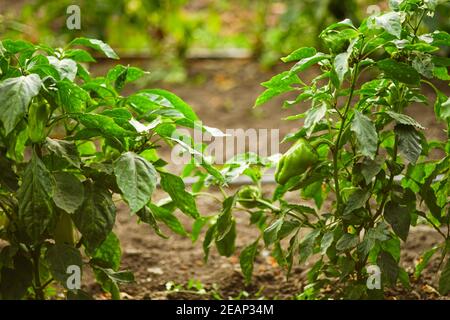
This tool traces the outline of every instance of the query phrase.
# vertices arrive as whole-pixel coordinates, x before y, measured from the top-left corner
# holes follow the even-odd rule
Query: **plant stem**
[[[376,220],[383,212],[384,207],[387,201],[389,195],[389,191],[391,188],[394,180],[395,174],[393,171],[391,171],[389,180],[386,188],[388,191],[384,193],[382,200],[379,207],[370,223],[369,228],[373,227],[376,221]],[[395,164],[395,162],[397,158],[398,140],[396,136],[394,143],[392,159]]]
[[[281,210],[281,209],[264,200],[260,199],[255,199],[257,200],[252,200],[250,201],[255,201],[266,206],[272,210],[276,212],[280,212]]]
[[[42,284],[41,288],[42,290],[45,289],[48,285],[54,281],[54,278],[51,278],[48,280],[43,284]]]
[[[34,288],[36,299],[43,300],[45,299],[44,295],[43,288],[41,285],[40,276],[39,264],[40,256],[40,245],[38,245],[33,252],[33,257],[34,275],[35,281]]]
[[[445,239],[443,240],[447,240],[448,236],[445,235],[439,228],[439,227],[434,224],[429,218],[425,215],[423,216],[432,227]]]
[[[199,196],[208,197],[213,199],[219,202],[220,203],[222,203],[222,199],[221,199],[218,197],[212,194],[204,192],[198,192],[194,194],[195,197]]]
[[[359,63],[356,63],[353,71],[349,96],[346,104],[342,118],[341,126],[340,126],[333,152],[333,173],[335,185],[335,189],[337,204],[337,208],[339,212],[342,200],[340,192],[338,168],[339,152],[340,145],[342,136],[345,126],[348,115],[348,113],[351,103],[356,85],[357,75],[359,67]]]

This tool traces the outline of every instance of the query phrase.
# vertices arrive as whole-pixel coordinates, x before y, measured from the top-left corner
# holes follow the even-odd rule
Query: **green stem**
[[[333,173],[335,185],[336,198],[337,202],[337,208],[339,212],[342,201],[340,192],[339,177],[339,172],[338,164],[340,148],[341,141],[346,122],[348,116],[348,112],[350,107],[353,96],[355,90],[358,71],[359,66],[357,62],[352,73],[352,78],[349,96],[345,107],[341,124],[336,141],[333,152]]]
[[[391,171],[390,177],[386,188],[386,192],[383,195],[383,197],[379,207],[375,214],[371,220],[366,230],[373,228],[375,223],[379,216],[383,213],[385,204],[386,204],[389,194],[389,190],[391,190],[395,175],[394,172]],[[358,278],[361,278],[362,274],[362,270],[366,264],[368,259],[368,255],[367,255],[360,260],[359,260],[356,267],[358,276]],[[392,160],[395,162],[397,158],[398,140],[399,139],[395,138],[393,151]]]
[[[40,300],[44,300],[45,298],[42,285],[41,286],[40,275],[39,263],[40,257],[40,245],[37,245],[35,249],[32,254],[33,258],[34,276],[35,279],[34,288],[36,299]]]
[[[52,278],[48,279],[43,285],[42,283],[41,289],[44,290],[48,285],[54,281],[54,278]]]
[[[218,197],[212,194],[204,192],[198,192],[194,194],[195,197],[200,196],[208,197],[213,199],[219,202],[220,203],[222,203],[222,199],[221,199]]]
[[[255,199],[257,200],[252,200],[250,201],[255,201],[266,206],[272,210],[276,212],[280,212],[281,210],[281,209],[264,200],[260,199]],[[242,200],[244,200],[243,198]]]
[[[448,236],[447,234],[447,236],[440,230],[438,226],[437,226],[425,215],[421,217],[424,217],[431,226],[445,239],[443,240],[447,240]]]
[[[370,223],[369,228],[373,227],[378,217],[382,214],[389,195],[389,190],[391,190],[395,175],[395,173],[391,171],[389,180],[386,188],[386,192],[383,195],[383,197],[379,207],[372,219]],[[392,159],[394,163],[395,162],[397,158],[398,146],[398,140],[396,136],[394,143]]]

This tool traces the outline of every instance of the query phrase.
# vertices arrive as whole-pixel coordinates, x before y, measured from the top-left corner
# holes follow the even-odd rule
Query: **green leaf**
[[[202,245],[204,254],[204,259],[205,263],[208,261],[209,253],[211,245],[214,239],[214,237],[216,230],[216,224],[212,224],[208,229],[205,235],[205,237]]]
[[[55,187],[53,199],[57,207],[61,209],[70,214],[74,213],[81,205],[84,200],[84,189],[82,184],[80,180],[74,174],[67,172],[59,172],[53,174],[55,181]]]
[[[78,119],[86,128],[91,129],[95,129],[99,132],[109,137],[117,137],[121,138],[134,135],[135,133],[126,130],[120,126],[110,117],[98,114],[89,114],[87,113],[85,114],[78,115]]]
[[[406,289],[410,290],[411,288],[411,286],[408,272],[402,268],[399,268],[399,271],[398,278],[400,282]]]
[[[300,222],[297,220],[287,220],[287,219],[283,221],[283,225],[282,226],[278,233],[278,238],[279,240],[283,239],[289,235],[295,230],[299,230],[298,229],[300,226]]]
[[[436,77],[437,79],[446,81],[450,80],[450,74],[449,76],[448,71],[447,67],[443,66],[441,67],[434,67],[432,70],[432,75]]]
[[[304,71],[313,65],[323,60],[331,58],[330,57],[330,56],[326,54],[320,52],[313,55],[313,56],[302,59],[295,64],[290,70],[290,73],[294,74],[297,73]]]
[[[320,231],[321,230],[317,229],[312,231],[304,237],[303,241],[300,243],[299,248],[299,259],[300,263],[302,263],[306,262],[307,258],[312,255],[314,251],[314,247],[316,238],[320,235]]]
[[[287,56],[280,59],[284,62],[289,62],[296,61],[313,56],[314,55],[317,53],[315,48],[307,47],[304,47],[297,49]]]
[[[314,128],[324,117],[327,111],[326,103],[322,103],[322,104],[312,107],[306,112],[306,116],[304,124],[304,128],[308,128],[307,133],[309,135],[313,132]]]
[[[398,147],[399,151],[405,158],[405,159],[414,164],[416,163],[422,151],[421,138],[414,127],[409,125],[405,125],[397,124],[394,129],[395,133],[398,138]]]
[[[385,205],[384,212],[384,216],[386,220],[392,227],[395,233],[405,242],[408,236],[411,220],[411,216],[407,207],[391,201],[390,201]]]
[[[400,40],[402,28],[402,21],[401,16],[399,12],[389,12],[380,16],[373,17],[375,25],[382,28],[388,32],[388,33],[393,35]]]
[[[378,137],[375,126],[370,119],[355,109],[355,116],[352,122],[351,127],[351,131],[355,132],[358,143],[360,149],[362,154],[368,157],[373,160],[376,154],[378,141]]]
[[[254,266],[254,262],[257,252],[259,239],[243,249],[240,255],[240,264],[241,270],[244,276],[245,280],[246,283],[250,283],[253,271]]]
[[[217,232],[216,237],[219,240],[225,237],[230,230],[231,228],[233,218],[232,217],[232,211],[235,206],[236,202],[237,194],[234,195],[227,198],[223,201],[221,213],[219,215],[216,224],[216,228]]]
[[[61,283],[63,286],[67,288],[67,280],[71,274],[67,272],[68,267],[73,265],[79,267],[82,271],[82,258],[79,250],[71,246],[63,244],[56,244],[54,245],[50,245],[46,253],[46,259],[48,262],[50,271],[54,279]]]
[[[343,81],[349,69],[348,58],[349,60],[350,53],[348,52],[344,52],[337,55],[334,60],[334,68],[338,77],[340,83],[342,84]]]
[[[389,110],[385,112],[393,119],[397,121],[397,123],[401,123],[400,124],[413,126],[419,129],[425,129],[421,124],[416,121],[416,120],[409,116],[404,114],[400,114],[393,111],[389,111]]]
[[[162,238],[167,239],[168,237],[163,233],[159,227],[155,217],[153,213],[150,210],[150,209],[145,206],[140,210],[136,213],[140,220],[148,224],[152,227],[156,234]]]
[[[362,208],[370,197],[370,193],[369,190],[356,189],[350,196],[344,210],[344,215],[348,215],[349,214],[355,210]]]
[[[66,160],[72,165],[77,168],[81,167],[80,166],[81,160],[76,146],[74,142],[70,141],[61,140],[53,139],[46,137],[45,147],[57,156]]]
[[[125,84],[135,81],[142,77],[146,73],[139,68],[133,67],[128,67],[121,65],[116,65],[115,67],[108,71],[106,78],[110,83],[114,85],[114,88],[118,91],[122,90]]]
[[[101,286],[104,291],[111,293],[112,299],[116,300],[120,300],[120,290],[118,286],[119,283],[129,283],[134,282],[134,276],[131,272],[127,271],[119,271],[117,272],[112,269],[108,268],[103,268],[92,263],[93,268],[96,280]]]
[[[287,263],[285,255],[281,246],[280,242],[276,242],[273,247],[272,253],[271,253],[273,258],[275,259],[279,266],[283,267],[287,266]]]
[[[125,108],[115,107],[114,109],[110,109],[102,111],[101,114],[109,117],[113,119],[117,124],[123,128],[128,129],[128,127],[131,131],[131,127],[132,125],[135,130],[135,128],[132,124],[132,120],[133,116],[129,110]]]
[[[60,79],[60,75],[54,66],[52,66],[49,62],[49,57],[39,54],[37,54],[30,59],[29,59],[26,65],[26,69],[29,75],[30,74],[35,74],[39,75],[41,79],[43,79],[48,76],[56,80]]]
[[[152,164],[143,158],[132,152],[126,152],[119,157],[114,163],[114,173],[116,177],[117,184],[130,208],[132,213],[135,213],[145,206],[150,200],[156,185],[157,179],[156,171]]]
[[[380,171],[382,167],[382,161],[374,160],[365,157],[362,163],[361,169],[361,173],[363,176],[365,180],[366,184],[369,184],[372,180]]]
[[[106,269],[101,269],[107,274],[110,279],[118,283],[131,283],[135,281],[133,273],[129,271],[119,271],[115,272],[114,270],[108,268]]]
[[[88,93],[83,89],[76,84],[68,80],[61,80],[63,81],[58,81],[56,85],[57,89],[57,100],[59,105],[68,113],[73,113],[84,112],[86,108],[86,104],[90,97]]]
[[[38,241],[54,217],[54,211],[52,198],[54,191],[55,183],[52,176],[36,153],[33,151],[32,157],[26,168],[23,176],[22,183],[18,191],[19,209],[19,220],[32,240]]]
[[[336,249],[339,251],[347,251],[357,246],[359,242],[359,238],[356,234],[352,234],[346,233],[342,235],[342,237],[337,241],[336,245]]]
[[[173,213],[169,210],[163,207],[158,206],[151,203],[150,204],[149,202],[148,207],[153,215],[154,215],[155,219],[159,220],[165,224],[174,232],[182,236],[186,236],[188,235],[186,231],[181,223]]]
[[[369,229],[369,230],[364,236],[363,241],[359,243],[357,249],[358,255],[360,255],[362,257],[366,257],[370,252],[375,245],[376,243],[374,239],[372,237],[370,233],[369,232],[373,229]]]
[[[443,295],[447,295],[450,291],[450,260],[448,260],[446,265],[442,271],[439,280],[439,292]]]
[[[78,62],[95,62],[95,60],[91,55],[91,54],[84,50],[80,49],[69,49],[64,52],[64,57],[66,57]]]
[[[440,247],[436,246],[424,252],[420,257],[415,267],[414,276],[417,280],[420,277],[423,271],[429,263],[432,256],[436,253],[439,248]]]
[[[73,214],[73,220],[76,226],[81,233],[85,244],[89,251],[92,252],[101,245],[111,231],[115,221],[116,213],[116,209],[110,193],[107,189],[99,185],[95,185],[88,180],[84,183],[85,189],[85,199],[81,207]]]
[[[332,24],[327,27],[323,30],[319,36],[320,37],[322,37],[324,34],[329,32],[330,31],[335,30],[339,28],[346,27],[352,28],[354,29],[355,27],[353,23],[350,19],[347,18],[343,20]]]
[[[266,246],[270,245],[278,240],[278,234],[283,224],[283,218],[280,218],[276,220],[269,226],[264,230],[263,238]]]
[[[334,232],[330,231],[328,231],[323,235],[320,246],[320,253],[323,255],[325,255],[328,249],[332,244],[334,240]]]
[[[261,105],[272,99],[274,97],[284,93],[287,92],[294,90],[292,87],[287,87],[289,88],[285,88],[282,90],[268,89],[258,96],[255,102],[254,107],[260,106]]]
[[[390,59],[385,59],[377,62],[377,67],[382,71],[383,71],[386,77],[395,80],[402,82],[406,84],[415,85],[419,84],[421,78],[419,73],[411,66],[402,62],[398,62],[394,60]]]
[[[400,10],[400,6],[403,1],[404,3],[404,0],[390,0],[388,1],[389,7],[389,8],[393,10],[393,11],[397,11]]]
[[[60,80],[67,79],[73,82],[77,74],[77,65],[75,61],[71,59],[64,59],[60,60],[57,58],[52,56],[48,56],[50,57],[47,57],[50,64],[51,65],[58,71],[59,77]]]
[[[120,266],[122,253],[120,242],[116,235],[111,231],[105,240],[95,251],[92,256],[92,259],[94,259],[96,265],[99,265],[105,268],[110,268],[114,270],[114,271],[118,271]]]
[[[191,237],[192,242],[195,243],[198,239],[202,231],[203,227],[207,224],[210,219],[209,217],[201,217],[196,219],[192,226]]]
[[[426,55],[419,55],[415,57],[414,58],[412,62],[412,67],[423,76],[427,78],[432,78],[435,73],[435,71],[437,71],[439,76],[441,76],[441,71],[440,73],[439,67],[435,67],[430,56]],[[409,49],[411,47],[409,46],[405,46]],[[445,70],[444,75],[446,72],[446,68],[444,68]],[[414,47],[410,49],[414,50]]]
[[[82,37],[73,40],[69,45],[70,46],[80,45],[83,46],[91,48],[98,51],[102,52],[106,57],[114,59],[120,59],[117,55],[109,45],[100,40],[94,39],[90,39]]]
[[[435,46],[450,46],[450,34],[447,33],[447,32],[439,30],[435,30],[432,34],[428,34],[421,36],[421,38],[425,37],[426,38],[430,36],[432,37],[432,41],[431,44]]]
[[[268,81],[262,83],[262,85],[268,89],[258,96],[255,103],[255,107],[263,104],[272,98],[278,95],[291,91],[296,89],[291,85],[300,83],[299,77],[295,74],[290,73],[289,71],[285,71],[273,77]]]
[[[323,190],[322,179],[321,177],[320,180],[314,182],[309,184],[302,189],[301,192],[302,197],[315,199],[314,200],[315,204],[320,209],[324,201],[324,197],[326,196],[326,191]],[[316,180],[318,179],[313,179]]]
[[[6,39],[2,41],[2,45],[5,50],[10,53],[14,54],[25,51],[34,50],[35,46],[29,42],[22,40],[18,40]]]
[[[392,256],[391,254],[383,250],[379,253],[378,257],[377,262],[382,272],[383,277],[392,285],[395,285],[396,282],[399,274],[399,267],[396,261]]]
[[[215,242],[219,253],[222,256],[230,257],[234,252],[235,250],[236,228],[236,222],[233,218],[231,224],[229,231],[225,234],[225,236],[219,240],[217,237]]]
[[[2,122],[5,133],[6,136],[11,132],[22,119],[27,111],[28,106],[33,98],[38,95],[42,84],[42,82],[39,76],[35,74],[30,74],[30,75],[7,79],[1,82],[0,83],[0,122]]]
[[[434,218],[435,218],[439,221],[441,221],[441,214],[442,208],[437,204],[437,200],[434,189],[433,189],[427,184],[425,184],[420,187],[420,192],[419,190],[420,195],[424,201]]]
[[[185,190],[185,185],[182,179],[178,176],[168,173],[160,172],[161,180],[161,188],[168,193],[175,204],[181,211],[190,216],[194,218],[198,218],[199,214],[198,210],[196,206],[195,199],[193,195]]]
[[[159,89],[146,89],[138,92],[138,95],[145,97],[148,101],[157,106],[169,108],[172,108],[178,111],[187,119],[193,121],[199,121],[199,118],[190,106],[180,98],[174,94],[165,90]]]

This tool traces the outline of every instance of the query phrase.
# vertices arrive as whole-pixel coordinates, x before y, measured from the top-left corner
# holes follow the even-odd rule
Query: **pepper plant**
[[[166,237],[159,228],[160,221],[181,235],[188,235],[172,211],[177,208],[193,219],[199,218],[194,196],[186,190],[182,178],[164,170],[166,163],[157,153],[162,142],[170,146],[178,142],[172,138],[180,126],[192,128],[199,119],[190,106],[172,93],[158,89],[144,89],[125,96],[120,93],[125,85],[142,77],[145,73],[138,68],[118,64],[101,77],[92,77],[84,66],[95,61],[89,52],[79,48],[84,46],[100,52],[112,59],[119,59],[111,47],[99,40],[78,37],[65,47],[56,49],[19,40],[1,40],[0,48],[0,238],[4,240],[1,244],[0,259],[0,299],[50,298],[56,285],[65,289],[68,298],[80,299],[89,298],[88,294],[80,289],[79,280],[84,267],[92,268],[98,284],[115,299],[120,297],[118,284],[133,281],[132,272],[120,270],[121,250],[119,240],[112,230],[115,223],[117,202],[122,198],[139,221],[149,224],[161,237]],[[158,180],[169,196],[160,206],[152,202],[152,195]],[[205,161],[200,163],[208,172],[220,180],[220,173]]]
[[[241,267],[247,281],[251,280],[254,259],[262,243],[271,249],[274,259],[289,273],[294,263],[310,263],[306,285],[297,298],[308,299],[324,297],[356,299],[382,297],[385,289],[400,282],[405,288],[410,288],[410,279],[418,278],[434,254],[440,253],[439,291],[446,295],[450,289],[450,261],[447,257],[450,249],[450,216],[449,143],[450,100],[439,88],[439,83],[446,85],[450,79],[447,68],[450,64],[450,59],[440,54],[440,47],[450,46],[450,35],[442,30],[423,34],[421,26],[424,17],[433,15],[436,2],[420,0],[394,0],[390,2],[391,11],[366,18],[358,28],[349,19],[333,24],[321,32],[320,37],[328,51],[322,53],[311,47],[299,48],[281,60],[287,63],[296,62],[290,69],[279,74],[263,84],[266,89],[257,99],[255,105],[261,105],[275,96],[288,92],[298,92],[297,98],[284,102],[283,108],[294,108],[301,112],[286,119],[290,121],[304,120],[298,131],[285,137],[284,142],[293,144],[278,162],[275,177],[278,185],[270,199],[255,191],[238,192],[226,198],[222,211],[210,228],[204,242],[207,250],[214,239],[222,254],[228,255],[233,252],[236,235],[232,210],[237,209],[250,213],[250,222],[261,228],[261,236],[240,252]],[[441,243],[425,252],[411,276],[399,264],[402,243],[407,241],[410,227],[420,223],[427,223],[443,238]],[[407,110],[413,104],[420,104],[422,108],[434,108],[436,119],[443,127],[440,140],[428,140],[425,129]],[[242,172],[252,177],[259,188],[259,173],[268,163],[240,161],[238,165],[228,164],[223,172]],[[381,274],[381,287],[367,286],[371,264],[379,267]],[[302,73],[313,67],[320,74],[310,81],[304,81]],[[286,193],[297,192],[300,201],[292,203],[286,200]],[[222,250],[223,242],[228,242],[226,251]],[[434,101],[426,90],[434,92]]]

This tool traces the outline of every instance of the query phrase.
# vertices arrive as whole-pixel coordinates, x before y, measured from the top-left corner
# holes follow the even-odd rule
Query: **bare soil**
[[[219,256],[213,247],[208,262],[204,263],[202,246],[203,234],[195,244],[186,238],[173,234],[163,227],[164,234],[170,234],[170,239],[166,240],[159,238],[148,225],[136,223],[136,217],[130,215],[125,205],[120,205],[115,232],[121,240],[123,251],[122,268],[134,271],[136,283],[121,286],[123,298],[130,299],[213,299],[219,297],[226,299],[239,297],[244,298],[291,299],[302,290],[306,283],[306,274],[310,265],[295,265],[288,281],[285,273],[270,256],[268,251],[261,248],[260,253],[256,260],[253,279],[251,285],[246,285],[240,271],[239,258],[240,251],[247,245],[253,242],[258,234],[256,227],[249,224],[248,213],[235,211],[237,222],[237,249],[235,254],[228,258]],[[438,234],[427,226],[419,226],[412,229],[407,241],[403,245],[401,264],[410,275],[413,290],[409,291],[400,286],[388,290],[386,299],[449,299],[450,296],[442,297],[437,292],[437,273],[439,262],[438,256],[433,258],[419,280],[413,278],[414,267],[423,252],[441,241]],[[213,198],[201,198],[198,204],[199,209],[203,214],[208,215],[218,212],[221,208]],[[100,299],[109,297],[101,293],[99,286],[93,283],[91,276],[87,276],[87,290]],[[188,281],[198,281],[204,286],[205,292],[199,292],[195,288],[187,289]],[[187,231],[191,230],[191,221],[178,212],[179,219],[184,222]],[[170,282],[185,286],[177,292],[165,285]],[[161,198],[162,192],[158,191],[155,198]],[[294,199],[295,193],[290,193],[289,197]],[[248,295],[242,296],[245,291]]]

